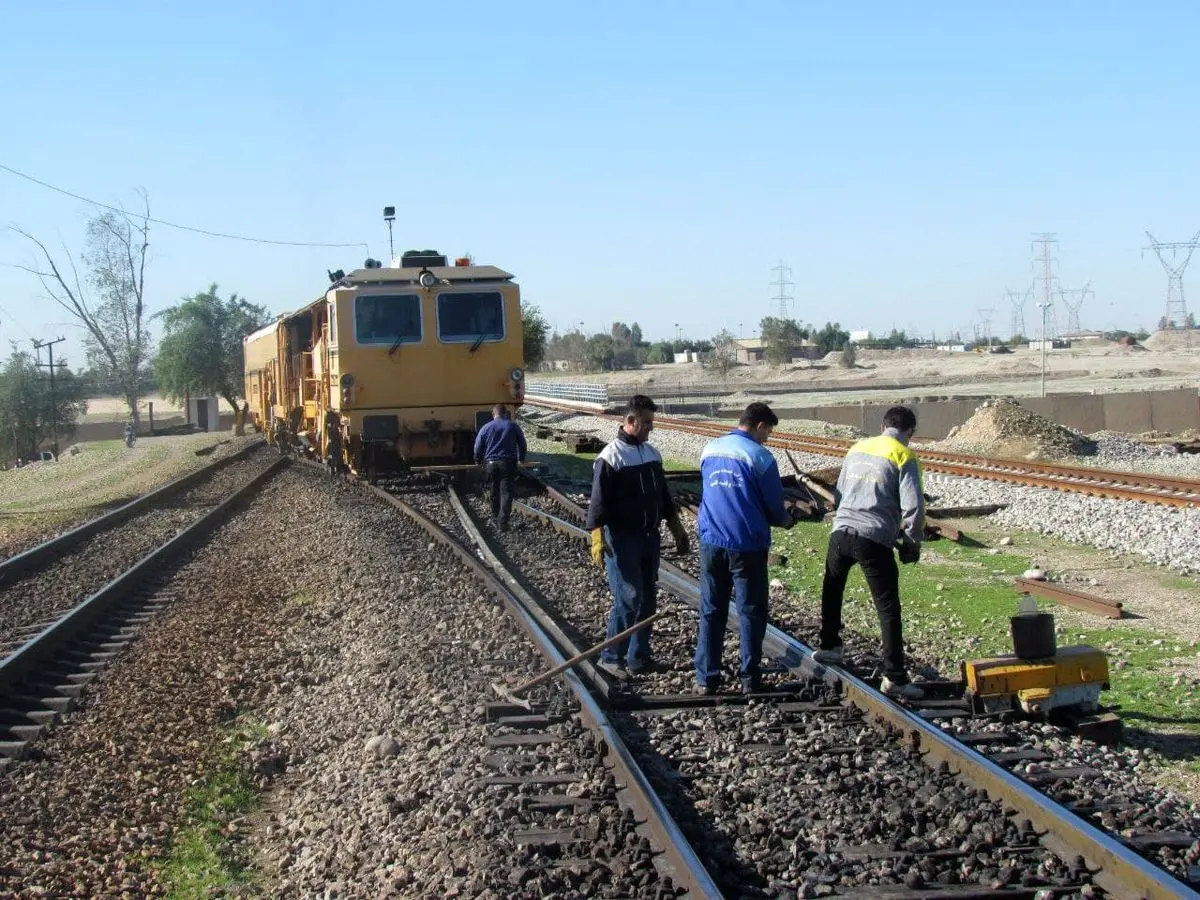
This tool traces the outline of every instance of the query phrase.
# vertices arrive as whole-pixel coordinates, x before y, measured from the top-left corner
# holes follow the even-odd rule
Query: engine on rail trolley
[[[321,297],[245,338],[245,387],[250,419],[281,452],[296,451],[319,459],[335,469],[362,473],[418,465],[469,465],[475,433],[488,421],[493,404],[520,405],[524,395],[523,342],[519,289],[510,273],[462,258],[449,265],[446,257],[432,251],[408,251],[388,268],[368,260],[368,267],[347,273],[330,273],[332,285]]]

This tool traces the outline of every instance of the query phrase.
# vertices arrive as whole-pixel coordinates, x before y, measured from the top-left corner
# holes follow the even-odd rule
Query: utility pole
[[[1153,249],[1168,276],[1168,287],[1165,317],[1167,329],[1188,329],[1188,317],[1184,293],[1183,277],[1194,251],[1200,244],[1200,230],[1188,242],[1159,242],[1148,230],[1146,233],[1151,242],[1151,246],[1145,249]],[[1165,255],[1170,252],[1170,259]]]
[[[1024,307],[1033,294],[1034,288],[1032,282],[1030,286],[1024,293],[1006,289],[1006,297],[1012,305],[1012,316],[1010,330],[1010,339],[1019,336],[1027,336],[1025,329]]]
[[[1050,321],[1054,334],[1058,332],[1057,321],[1053,314],[1053,300],[1055,279],[1053,268],[1058,259],[1054,255],[1054,249],[1057,245],[1058,241],[1055,233],[1039,233],[1034,236],[1033,245],[1041,247],[1040,253],[1035,259],[1035,263],[1039,268],[1042,281],[1042,301],[1039,306],[1045,304],[1050,313]],[[1043,318],[1046,319],[1046,310],[1043,310]]]
[[[1042,336],[1041,345],[1041,395],[1043,399],[1046,394],[1046,381],[1047,325],[1047,313],[1052,304],[1048,301],[1044,301],[1037,304],[1042,311],[1042,323],[1041,332]]]
[[[394,255],[393,230],[393,225],[395,218],[395,207],[391,206],[385,206],[383,212],[383,216],[388,228],[389,238],[389,256],[388,265],[393,265]]]
[[[48,341],[34,341],[35,351],[38,351],[37,365],[40,369],[44,366],[40,361],[40,349],[44,347],[48,349],[49,363],[44,367],[48,367],[50,375],[50,409],[52,428],[52,451],[56,462],[59,455],[58,432],[58,412],[56,398],[56,381],[53,346],[65,341],[65,337],[61,337]]]
[[[792,301],[794,307],[794,298],[788,290],[789,287],[794,287],[794,282],[789,280],[792,272],[791,268],[786,266],[781,259],[779,266],[773,267],[772,271],[778,272],[778,279],[771,284],[778,290],[772,299],[778,302],[778,314],[780,319],[788,319],[788,303]]]
[[[1068,321],[1067,334],[1076,334],[1081,331],[1080,316],[1080,310],[1088,295],[1094,296],[1094,291],[1090,290],[1090,280],[1082,289],[1060,289],[1060,295],[1068,311]]]
[[[988,347],[990,351],[992,345],[991,338],[991,317],[994,311],[992,308],[982,308],[977,310],[981,318]]]

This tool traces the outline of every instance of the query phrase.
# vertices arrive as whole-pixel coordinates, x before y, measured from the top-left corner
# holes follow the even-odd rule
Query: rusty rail
[[[1047,582],[1017,577],[1014,581],[1017,590],[1023,593],[1036,595],[1051,599],[1060,604],[1080,609],[1114,619],[1121,619],[1124,614],[1122,602],[1110,600]]]

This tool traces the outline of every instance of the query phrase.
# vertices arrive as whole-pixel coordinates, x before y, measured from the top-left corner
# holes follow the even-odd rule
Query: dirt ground
[[[112,397],[101,397],[88,400],[87,414],[82,418],[82,422],[103,422],[126,421],[128,417],[128,407],[123,399]],[[143,398],[139,404],[139,412],[143,418],[148,416],[149,404],[153,403],[154,414],[156,418],[164,419],[183,415],[183,404],[168,400],[155,393]],[[234,412],[224,399],[218,399],[220,415]]]
[[[536,380],[572,380],[623,386],[639,385],[665,393],[672,388],[687,387],[732,391],[753,385],[783,386],[794,382],[799,393],[795,399],[805,405],[819,405],[846,399],[841,389],[856,388],[853,400],[869,402],[894,395],[905,384],[927,383],[940,393],[1032,396],[1040,393],[1041,351],[1023,349],[1007,354],[954,353],[931,350],[860,351],[855,369],[841,368],[834,353],[823,360],[773,368],[765,365],[738,365],[723,379],[697,363],[648,366],[638,370],[603,373],[536,373]],[[1047,353],[1048,391],[1053,393],[1084,392],[1110,393],[1200,386],[1200,331],[1195,332],[1192,347],[1175,347],[1161,335],[1152,336],[1147,347],[1127,348],[1106,342],[1094,347],[1079,346]],[[789,403],[788,395],[772,394],[772,400],[780,406]],[[879,392],[857,390],[878,385]],[[1165,344],[1166,349],[1150,349]]]

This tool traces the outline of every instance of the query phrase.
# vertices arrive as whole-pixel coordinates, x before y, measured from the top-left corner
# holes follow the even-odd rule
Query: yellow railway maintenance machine
[[[415,466],[469,467],[475,434],[490,418],[493,404],[521,405],[524,395],[523,344],[519,288],[512,275],[493,266],[475,265],[465,257],[452,264],[435,251],[408,251],[386,268],[376,263],[350,273],[330,272],[331,286],[321,297],[245,338],[245,377],[250,419],[282,453],[291,450],[318,458],[335,470],[374,476],[377,471]]]
[[[1014,654],[963,662],[962,671],[967,697],[976,713],[994,713],[1012,710],[1048,719],[1053,715],[1065,719],[1080,732],[1096,739],[1110,742],[1120,739],[1120,722],[1112,713],[1097,715],[1101,691],[1109,688],[1108,659],[1102,651],[1084,645],[1056,648],[1053,615],[1038,612],[1035,601],[1027,595],[1023,600],[1019,614],[1011,619]]]

